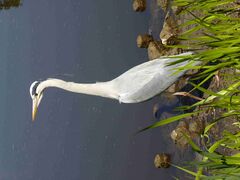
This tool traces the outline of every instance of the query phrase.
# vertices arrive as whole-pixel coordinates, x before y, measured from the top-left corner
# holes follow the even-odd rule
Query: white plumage
[[[185,73],[185,70],[174,74],[175,68],[185,66],[189,61],[185,61],[171,66],[168,66],[169,63],[179,60],[181,55],[185,56],[193,53],[189,52],[172,57],[163,57],[137,65],[111,81],[95,83],[84,84],[71,82],[67,82],[59,79],[48,79],[44,81],[40,82],[35,81],[30,88],[30,94],[33,100],[33,119],[35,118],[36,112],[42,98],[43,92],[46,88],[50,87],[54,87],[77,93],[100,96],[115,99],[123,103],[136,103],[144,101],[149,99],[162,92],[177,80],[181,76]]]

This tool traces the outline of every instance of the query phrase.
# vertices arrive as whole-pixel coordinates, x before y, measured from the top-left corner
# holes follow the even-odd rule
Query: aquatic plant
[[[190,82],[194,88],[188,92],[190,95],[193,90],[197,89],[201,91],[205,94],[205,98],[192,105],[181,107],[180,110],[187,110],[195,108],[193,112],[189,113],[185,113],[159,121],[150,126],[146,127],[143,131],[149,129],[158,127],[191,116],[208,111],[210,109],[218,109],[218,114],[209,121],[202,135],[202,138],[208,138],[213,127],[221,121],[225,120],[234,119],[235,123],[230,125],[239,127],[240,107],[240,80],[239,76],[240,72],[240,9],[240,5],[239,1],[233,0],[173,0],[172,9],[178,9],[179,16],[187,17],[191,17],[178,27],[184,29],[178,38],[183,43],[173,46],[187,50],[194,50],[197,52],[194,56],[195,59],[202,61],[202,65],[196,66],[188,65],[180,69],[202,69],[191,79],[202,79],[198,84]],[[203,158],[201,162],[195,162],[190,164],[198,168],[197,172],[190,171],[186,168],[174,165],[177,167],[199,179],[238,179],[240,176],[240,132],[229,132],[224,130],[220,139],[216,139],[212,142],[208,142],[204,148],[198,147],[187,135],[186,137],[193,150],[200,154]],[[216,88],[208,89],[201,86],[205,82],[221,73],[221,84],[215,83]],[[222,154],[217,151],[222,147],[228,149],[233,154]],[[216,78],[217,82],[220,79]],[[181,60],[183,62],[186,58]]]

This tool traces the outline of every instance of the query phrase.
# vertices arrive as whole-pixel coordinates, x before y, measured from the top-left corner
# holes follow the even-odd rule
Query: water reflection
[[[0,34],[2,39],[0,69],[2,79],[1,88],[1,106],[0,110],[1,120],[1,133],[0,141],[3,148],[0,149],[1,160],[0,167],[0,179],[23,180],[42,179],[48,180],[57,179],[98,179],[102,180],[113,179],[118,180],[127,179],[150,180],[169,179],[169,174],[177,174],[177,170],[171,168],[164,170],[156,170],[153,163],[155,154],[161,152],[167,152],[171,154],[173,162],[181,162],[185,157],[191,158],[186,151],[179,153],[170,138],[170,134],[176,124],[157,129],[132,137],[133,133],[153,122],[151,109],[154,103],[162,102],[167,106],[159,105],[164,112],[172,108],[179,102],[163,95],[145,103],[133,105],[125,105],[101,98],[69,94],[53,89],[48,91],[43,105],[40,111],[39,121],[33,124],[31,122],[31,101],[28,90],[30,83],[37,79],[44,79],[48,77],[59,77],[55,74],[66,74],[63,79],[79,82],[86,81],[90,82],[107,80],[146,60],[147,56],[145,52],[137,48],[135,44],[136,35],[140,32],[146,32],[148,29],[149,11],[141,15],[132,12],[131,1],[108,0],[103,2],[95,0],[87,1],[43,0],[41,1],[24,1],[20,8],[11,8],[1,14],[1,23]],[[154,20],[154,25],[150,25],[150,31],[157,35],[161,28],[159,17]],[[168,113],[154,112],[157,118],[170,117]]]

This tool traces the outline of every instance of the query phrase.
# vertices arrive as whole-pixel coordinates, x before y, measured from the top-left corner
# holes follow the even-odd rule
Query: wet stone
[[[148,48],[150,42],[153,41],[153,36],[148,34],[144,34],[142,35],[138,35],[136,42],[137,40],[137,46],[140,48]]]
[[[146,0],[133,0],[133,2],[132,6],[134,11],[139,12],[143,12],[146,8]]]
[[[161,7],[162,8],[164,12],[166,12],[169,6],[170,2],[170,0],[157,0],[157,5]]]
[[[165,153],[159,153],[161,154],[156,154],[155,158],[154,159],[154,164],[156,168],[168,168],[170,165],[170,155]]]
[[[162,30],[160,34],[160,38],[162,42],[162,44],[167,45],[173,45],[178,43],[177,35],[178,33],[177,27],[177,23],[173,17],[174,16],[171,16],[169,12],[166,15],[163,26]]]
[[[164,46],[160,41],[153,41],[149,43],[148,50],[148,56],[149,60],[151,60],[161,57],[161,56],[165,55],[166,48]]]
[[[171,133],[171,137],[172,139],[175,143],[176,144],[180,147],[183,148],[187,147],[188,143],[188,142],[185,136],[184,135],[184,134],[188,136],[189,137],[190,137],[190,133],[188,129],[188,125],[183,121],[180,121],[184,123],[182,123],[177,126],[176,129],[174,129]]]

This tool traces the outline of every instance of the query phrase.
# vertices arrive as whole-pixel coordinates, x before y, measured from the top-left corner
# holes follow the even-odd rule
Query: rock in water
[[[146,8],[146,0],[134,0],[133,3],[132,7],[133,5],[133,10],[137,12],[141,12],[145,10]]]
[[[165,55],[165,51],[166,49],[162,43],[160,42],[162,41],[153,41],[149,43],[148,50],[148,54],[149,60],[152,60],[160,57],[161,56]]]
[[[170,3],[170,0],[157,0],[157,5],[161,7],[165,13],[167,11]]]
[[[164,23],[162,30],[160,34],[160,38],[162,42],[162,44],[167,45],[173,45],[177,43],[177,34],[178,32],[177,27],[177,23],[174,19],[170,14],[169,11],[166,15]]]
[[[150,42],[153,41],[153,36],[148,34],[143,34],[145,35],[138,35],[137,40],[137,46],[140,48],[148,48]]]
[[[154,159],[154,164],[156,168],[168,168],[170,165],[170,155],[168,154],[163,153],[159,154],[156,154],[155,158]]]

